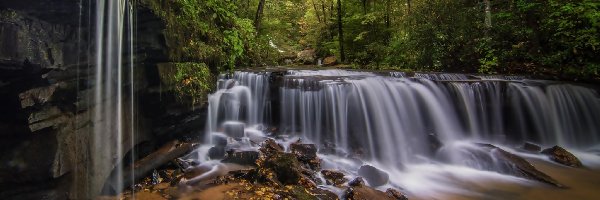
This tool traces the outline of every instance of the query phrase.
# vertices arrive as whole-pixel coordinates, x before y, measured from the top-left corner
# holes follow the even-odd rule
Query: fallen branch
[[[113,191],[118,193],[124,189],[123,187],[129,186],[136,181],[145,177],[155,169],[167,163],[172,160],[182,156],[187,153],[193,150],[193,145],[190,143],[181,143],[178,141],[174,141],[166,144],[156,151],[134,163],[133,165],[125,169],[123,169],[122,176],[123,183],[119,186],[116,180],[117,173],[113,173],[107,181],[106,186],[110,186]]]

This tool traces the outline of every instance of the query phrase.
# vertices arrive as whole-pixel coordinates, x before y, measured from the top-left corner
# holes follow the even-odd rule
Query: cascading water
[[[471,163],[463,165],[465,155],[460,152],[448,155],[451,163],[433,166],[424,163],[437,163],[432,144],[439,140],[447,149],[474,149],[469,145],[465,145],[464,141],[480,141],[490,143],[513,144],[517,142],[530,141],[545,145],[560,145],[581,149],[600,144],[598,133],[600,125],[593,120],[600,119],[600,98],[596,89],[564,83],[529,80],[516,76],[470,76],[459,74],[416,74],[412,77],[397,72],[382,76],[374,73],[339,70],[289,70],[284,76],[266,72],[236,72],[231,76],[221,76],[218,85],[218,91],[209,97],[208,133],[218,132],[233,137],[227,127],[241,124],[246,127],[245,136],[258,131],[268,134],[297,136],[325,148],[330,144],[335,144],[338,155],[321,155],[324,159],[323,168],[342,168],[348,171],[355,171],[359,166],[343,161],[347,156],[360,155],[372,164],[388,171],[393,176],[402,177],[389,183],[416,192],[423,189],[421,185],[433,180],[442,180],[425,173],[437,173],[460,177],[485,177],[507,181],[523,181],[519,179],[481,171],[490,168],[483,163],[467,159]],[[449,180],[447,184],[440,184],[432,187],[440,191],[455,190]],[[212,142],[214,134],[207,134],[207,141]],[[277,132],[270,131],[265,127],[277,127]]]
[[[133,73],[134,68],[133,57],[133,23],[134,7],[133,2],[126,0],[96,0],[95,47],[95,81],[94,86],[95,96],[93,120],[94,126],[93,132],[92,159],[92,173],[97,174],[108,174],[112,171],[110,183],[105,183],[108,177],[98,177],[94,176],[91,193],[95,194],[106,185],[111,186],[111,192],[119,192],[124,186],[122,166],[120,166],[123,156],[133,145],[134,137],[134,98]],[[125,54],[129,52],[129,58]]]

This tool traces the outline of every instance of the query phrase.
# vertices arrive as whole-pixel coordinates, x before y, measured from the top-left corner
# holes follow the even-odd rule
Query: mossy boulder
[[[300,170],[301,168],[300,163],[294,154],[290,153],[279,153],[281,154],[276,154],[264,160],[263,167],[273,171],[279,181],[283,184],[298,184],[303,176]]]

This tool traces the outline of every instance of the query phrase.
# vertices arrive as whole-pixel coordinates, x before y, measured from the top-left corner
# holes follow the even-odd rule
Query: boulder
[[[332,185],[340,185],[347,181],[347,180],[344,176],[344,174],[338,171],[330,170],[322,170],[321,173],[325,179],[327,184]]]
[[[303,176],[300,169],[301,169],[300,163],[297,159],[295,155],[290,153],[278,153],[267,158],[264,162],[264,167],[273,171],[277,178],[280,183],[285,184],[298,184]]]
[[[338,195],[328,190],[326,190],[316,187],[318,188],[312,188],[310,189],[310,193],[312,194],[320,200],[337,200],[339,199]]]
[[[226,153],[225,148],[224,146],[213,146],[215,147],[211,147],[208,152],[208,157],[211,159],[222,159],[224,158]]]
[[[255,166],[256,162],[259,158],[259,152],[255,151],[242,151],[238,152],[228,152],[224,159],[220,162],[227,163],[233,163],[241,165]]]
[[[274,140],[272,139],[268,139],[264,141],[261,147],[261,152],[265,153],[266,154],[272,153],[283,152],[284,151],[283,147]]]
[[[311,160],[317,158],[317,149],[316,145],[312,144],[308,144],[292,143],[290,146],[291,151],[297,156],[299,160]]]
[[[554,146],[554,147],[543,150],[542,153],[548,155],[551,159],[552,160],[556,162],[567,166],[579,168],[583,166],[580,160],[570,152],[559,146]]]
[[[291,151],[298,159],[300,161],[305,164],[306,164],[312,169],[318,169],[320,166],[320,161],[317,156],[317,148],[315,144],[308,144],[292,143],[290,146]]]
[[[541,151],[541,147],[539,145],[528,142],[527,142],[523,144],[522,149],[527,151],[532,152],[539,153]]]
[[[477,144],[477,146],[481,148],[481,152],[471,152],[475,157],[479,157],[481,164],[478,166],[485,168],[484,170],[489,170],[521,177],[549,184],[561,188],[565,187],[557,181],[545,173],[540,171],[527,161],[523,158],[490,144]],[[486,163],[481,163],[482,162],[489,162],[488,165],[483,165]]]
[[[224,133],[228,136],[234,138],[239,138],[244,137],[244,134],[245,124],[241,122],[235,122],[229,121],[231,122],[226,122],[222,125],[223,127]]]
[[[316,51],[313,49],[308,49],[298,52],[297,57],[297,62],[308,65],[313,64],[315,64],[316,56]]]
[[[435,154],[443,145],[443,143],[438,139],[437,135],[433,134],[428,134],[427,138],[429,143],[429,149],[431,154]]]
[[[227,140],[227,136],[226,135],[218,134],[214,134],[210,137],[212,138],[212,143],[217,146],[226,146],[228,142]]]
[[[386,194],[394,199],[399,200],[408,200],[408,198],[403,194],[401,192],[397,190],[392,188],[388,188],[386,191]]]
[[[365,184],[365,183],[362,177],[358,177],[354,179],[348,183],[349,186],[354,187],[364,186]]]
[[[364,186],[359,186],[357,187],[352,187],[347,189],[344,194],[344,199],[353,200],[375,200],[373,199],[382,200],[393,200],[397,199],[393,197],[384,192],[368,187]]]
[[[389,175],[385,172],[372,166],[368,165],[364,165],[359,168],[358,173],[361,176],[365,178],[367,182],[370,186],[375,187],[380,186],[386,184],[389,180]]]
[[[337,64],[337,58],[334,56],[331,56],[324,58],[323,63],[323,65],[328,66],[332,66],[336,64]]]

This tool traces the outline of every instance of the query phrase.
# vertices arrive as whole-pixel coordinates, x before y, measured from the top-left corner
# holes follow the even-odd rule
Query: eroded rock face
[[[0,182],[7,182],[20,187],[43,187],[54,193],[65,195],[72,199],[85,199],[92,198],[99,193],[106,178],[124,155],[110,155],[100,158],[91,148],[93,142],[94,110],[96,103],[94,97],[95,67],[87,56],[94,54],[88,49],[94,49],[93,36],[88,33],[91,29],[87,19],[91,1],[65,0],[25,0],[21,1],[0,1],[0,97],[0,142],[0,169],[4,169],[8,172],[30,174],[14,178],[0,170]],[[161,139],[168,140],[170,136],[197,129],[206,121],[200,116],[201,110],[191,112],[187,110],[175,113],[169,110],[176,100],[163,94],[153,94],[153,84],[159,85],[159,78],[154,65],[159,62],[167,62],[164,41],[160,40],[164,26],[158,18],[148,11],[140,8],[138,12],[138,31],[148,33],[140,35],[136,42],[136,61],[140,63],[135,73],[136,94],[140,97],[137,103],[141,111],[136,120],[145,128],[137,134],[134,143],[151,139],[157,135],[164,134]],[[132,142],[127,138],[123,138],[123,154],[128,151]],[[59,190],[50,183],[59,179],[66,180]],[[7,196],[2,193],[0,199],[19,198],[23,193]],[[94,165],[105,161],[111,164],[93,169]],[[116,133],[100,133],[109,138],[114,138]],[[34,150],[44,159],[32,155]],[[33,199],[39,198],[27,194]],[[126,105],[123,110],[130,110]],[[100,161],[94,159],[106,159]]]
[[[389,180],[389,175],[385,172],[372,166],[368,165],[364,165],[359,168],[358,173],[361,176],[365,178],[367,182],[370,186],[375,187],[380,186],[386,184]]]
[[[559,146],[554,146],[554,147],[543,150],[542,153],[548,155],[551,159],[552,160],[556,162],[567,166],[579,168],[583,166],[580,160],[570,152]]]

